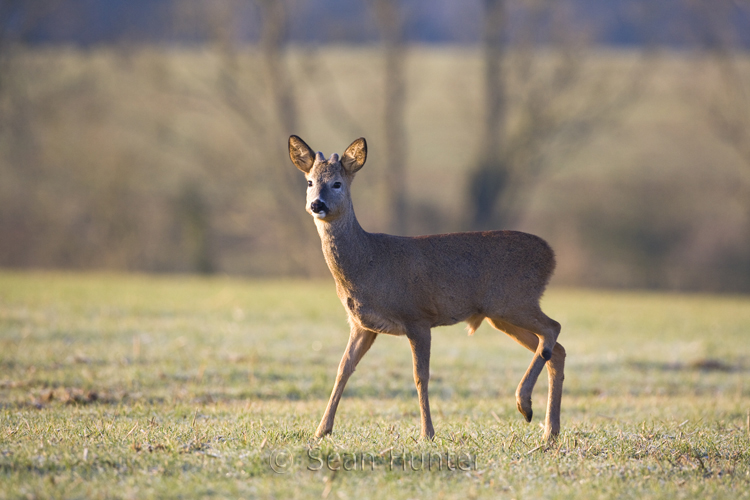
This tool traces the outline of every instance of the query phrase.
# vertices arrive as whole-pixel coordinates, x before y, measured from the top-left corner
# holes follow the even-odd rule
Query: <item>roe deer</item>
[[[306,209],[313,217],[322,242],[324,256],[335,281],[338,296],[347,311],[351,328],[348,344],[341,360],[330,399],[316,434],[318,438],[332,431],[335,414],[347,380],[379,334],[406,335],[412,348],[413,374],[420,404],[422,437],[432,438],[434,434],[428,399],[429,365],[432,327],[467,321],[469,334],[473,334],[484,318],[535,354],[516,391],[517,408],[528,422],[532,417],[531,393],[543,366],[548,361],[549,392],[544,437],[549,440],[559,433],[565,350],[557,341],[561,325],[541,312],[539,301],[555,266],[554,254],[546,242],[537,236],[515,231],[472,232],[411,237],[368,233],[360,226],[354,213],[350,189],[355,174],[366,162],[367,148],[365,138],[356,139],[340,158],[334,153],[327,161],[321,152],[316,154],[297,135],[289,137],[289,153],[293,164],[304,173],[308,183]]]

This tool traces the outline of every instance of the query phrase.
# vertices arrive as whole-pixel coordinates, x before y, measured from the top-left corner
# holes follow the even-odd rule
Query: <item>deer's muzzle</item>
[[[311,203],[310,207],[311,211],[315,214],[324,215],[328,212],[328,208],[324,202],[319,200],[316,200]]]

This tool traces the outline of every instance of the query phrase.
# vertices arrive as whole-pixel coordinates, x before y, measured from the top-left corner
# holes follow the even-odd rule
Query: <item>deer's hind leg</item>
[[[519,309],[510,314],[504,314],[500,319],[505,323],[525,330],[537,336],[541,343],[537,346],[536,350],[545,361],[551,358],[561,327],[559,323],[545,315],[537,305]]]
[[[490,318],[488,320],[493,327],[506,333],[520,344],[535,353],[529,366],[518,386],[515,393],[517,404],[517,408],[527,421],[530,422],[533,414],[531,396],[539,375],[546,362],[538,351],[539,344],[539,340],[537,336],[531,332],[502,320]]]
[[[548,402],[545,423],[545,439],[549,439],[559,434],[562,391],[564,376],[565,349],[560,344],[555,342],[550,350],[549,364],[542,355],[546,342],[541,342],[538,335],[526,329],[519,327],[501,319],[493,318],[488,318],[491,325],[497,329],[506,333],[520,344],[535,353],[533,358],[516,391],[517,406],[521,414],[530,422],[533,414],[531,396],[538,377],[546,362],[549,384]],[[557,332],[559,334],[559,324]]]

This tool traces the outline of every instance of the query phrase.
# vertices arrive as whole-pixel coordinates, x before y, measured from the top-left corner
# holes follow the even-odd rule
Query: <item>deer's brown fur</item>
[[[412,348],[414,376],[421,410],[421,435],[431,438],[434,434],[429,407],[428,392],[431,328],[466,321],[471,335],[486,317],[492,326],[506,333],[535,354],[516,392],[517,407],[528,421],[532,419],[531,393],[543,366],[547,366],[550,381],[545,433],[547,439],[559,434],[565,351],[557,341],[561,326],[541,311],[539,302],[555,266],[554,254],[548,244],[537,236],[515,231],[487,231],[408,237],[368,233],[359,225],[352,205],[350,188],[355,174],[366,162],[367,148],[364,137],[354,141],[340,158],[334,154],[327,161],[321,153],[315,154],[297,135],[289,138],[290,156],[294,165],[304,173],[308,183],[306,209],[314,218],[321,240],[325,259],[335,280],[337,293],[348,314],[351,330],[348,345],[340,363],[330,400],[315,435],[322,436],[332,431],[335,413],[347,380],[378,334],[406,335]]]

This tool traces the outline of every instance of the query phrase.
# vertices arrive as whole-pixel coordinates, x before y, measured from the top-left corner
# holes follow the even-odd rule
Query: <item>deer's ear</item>
[[[341,163],[344,168],[348,173],[353,174],[363,167],[365,163],[367,155],[367,146],[365,138],[359,138],[352,143],[346,150],[342,156]]]
[[[311,149],[302,139],[295,135],[289,137],[289,153],[292,163],[301,171],[308,174],[312,167],[315,159],[315,154]]]

